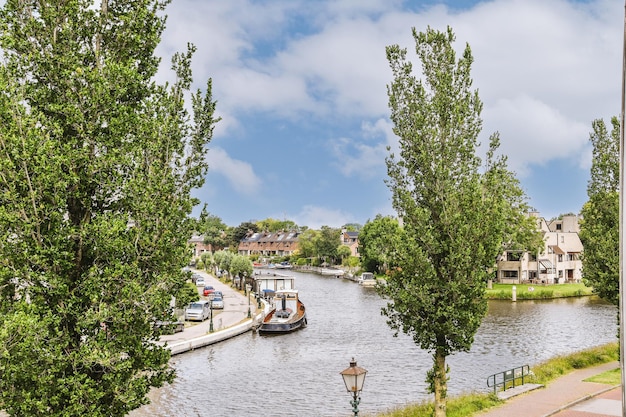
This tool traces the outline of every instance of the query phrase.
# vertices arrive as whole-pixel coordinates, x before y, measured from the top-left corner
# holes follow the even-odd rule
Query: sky
[[[207,155],[209,167],[205,185],[193,193],[201,202],[194,212],[196,217],[203,205],[228,226],[271,218],[317,229],[323,226],[340,227],[348,223],[364,224],[378,214],[394,216],[384,157],[399,146],[389,118],[387,87],[393,79],[384,48],[396,44],[406,49],[419,78],[420,63],[417,59],[411,30],[425,31],[427,27],[442,31],[449,27],[455,32],[457,57],[468,44],[474,57],[471,77],[482,101],[483,130],[478,140],[485,146],[493,133],[500,132],[500,152],[508,158],[509,168],[514,171],[528,197],[528,203],[547,219],[566,213],[579,213],[585,201],[591,158],[590,136],[592,120],[603,119],[610,129],[610,118],[621,113],[624,6],[623,0],[495,0],[488,1],[418,0],[175,0],[167,7],[167,27],[156,53],[164,59],[157,80],[168,80],[170,57],[186,49],[188,41],[198,47],[193,59],[194,88],[204,89],[210,77],[220,122],[216,124]]]

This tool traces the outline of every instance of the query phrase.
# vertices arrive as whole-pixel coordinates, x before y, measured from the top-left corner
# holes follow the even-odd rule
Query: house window
[[[502,273],[502,277],[510,279],[511,278],[517,278],[518,276],[518,271],[516,270],[503,270]]]
[[[559,231],[557,230],[562,230],[562,225],[563,224],[560,223],[556,224],[556,230]]]
[[[571,253],[573,254],[567,254],[567,260],[569,261],[573,261],[577,260],[577,254]]]
[[[563,262],[563,256],[562,254],[558,254],[558,262]]]
[[[520,252],[507,252],[507,261],[520,261],[522,253]]]

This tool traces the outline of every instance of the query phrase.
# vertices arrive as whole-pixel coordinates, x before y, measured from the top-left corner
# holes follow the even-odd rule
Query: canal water
[[[359,408],[361,415],[369,415],[433,397],[426,392],[425,374],[432,364],[431,354],[418,348],[410,337],[401,333],[396,338],[379,311],[385,303],[374,290],[345,279],[294,272],[296,286],[307,308],[308,326],[294,333],[280,336],[260,336],[254,333],[248,333],[224,342],[172,357],[172,365],[179,375],[174,383],[151,393],[152,403],[130,414],[134,417],[163,416],[179,417],[316,416],[351,416],[350,400],[339,372],[348,367],[352,357],[368,371]],[[470,352],[456,354],[448,358],[450,369],[449,394],[454,395],[470,391],[488,391],[487,378],[492,374],[523,365],[533,365],[552,357],[615,341],[617,331],[616,308],[594,297],[584,297],[549,301],[490,301],[488,314],[478,332]]]

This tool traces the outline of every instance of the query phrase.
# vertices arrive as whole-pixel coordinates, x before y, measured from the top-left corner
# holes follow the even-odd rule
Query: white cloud
[[[250,164],[232,160],[223,149],[232,149],[220,139],[245,138],[247,126],[242,117],[262,118],[271,115],[273,125],[281,124],[281,118],[306,121],[305,130],[321,126],[317,140],[327,142],[329,137],[340,138],[328,145],[340,177],[365,181],[369,175],[383,173],[387,145],[397,152],[397,140],[390,132],[386,87],[392,80],[385,54],[385,46],[396,44],[406,48],[418,73],[421,65],[415,59],[411,26],[422,32],[427,25],[442,31],[450,24],[457,37],[456,49],[460,53],[468,42],[474,57],[472,77],[484,104],[482,142],[486,143],[491,132],[500,131],[502,153],[508,155],[509,166],[523,176],[536,164],[547,166],[556,159],[568,158],[586,169],[589,165],[589,134],[592,120],[619,115],[623,29],[623,4],[616,0],[490,0],[462,9],[453,9],[440,5],[428,8],[420,2],[373,0],[355,1],[285,1],[219,0],[181,0],[168,10],[170,17],[161,51],[183,50],[188,40],[199,47],[194,62],[194,75],[201,88],[208,77],[213,78],[214,96],[224,120],[216,127],[215,138],[223,147],[220,154],[213,154],[212,168],[227,176],[239,192],[250,192],[261,184]],[[346,126],[362,126],[353,132],[340,127],[344,119]],[[344,212],[329,210],[341,217]],[[259,142],[270,138],[254,137]],[[311,208],[302,214],[317,212]]]
[[[251,195],[257,194],[262,182],[257,176],[249,163],[233,159],[221,148],[213,148],[208,151],[207,159],[209,166],[209,170],[220,174],[227,178],[229,182],[236,191],[242,194]]]
[[[536,98],[524,95],[510,99],[503,99],[498,101],[491,107],[486,109],[484,113],[485,124],[483,144],[488,144],[488,135],[499,130],[501,142],[501,152],[509,157],[509,167],[523,177],[531,164],[538,164],[542,165],[555,158],[566,158],[579,154],[588,141],[588,126],[566,116],[556,108],[552,107]]]
[[[422,31],[428,25],[443,30],[449,23],[457,35],[457,47],[460,51],[468,41],[475,58],[473,77],[485,104],[486,136],[496,130],[501,132],[502,143],[513,167],[522,171],[531,163],[575,155],[584,146],[591,121],[599,117],[609,117],[620,112],[617,97],[621,51],[619,31],[621,22],[610,10],[619,6],[617,0],[608,0],[586,3],[534,0],[503,0],[481,3],[471,9],[456,11],[440,6],[418,11],[399,11],[399,5],[378,1],[347,3],[321,2],[307,9],[302,3],[269,2],[260,7],[258,3],[243,0],[228,2],[192,2],[187,0],[173,10],[165,50],[184,47],[182,39],[191,40],[199,45],[195,66],[200,79],[213,76],[218,108],[230,117],[217,134],[227,131],[229,125],[239,126],[236,117],[243,112],[262,112],[290,117],[327,117],[361,117],[365,120],[388,115],[386,89],[391,77],[385,54],[385,46],[395,43],[407,48],[411,57],[415,45],[410,33],[411,25]],[[306,33],[283,38],[292,18],[314,13],[318,20]],[[378,150],[364,143],[350,145],[365,160]],[[283,45],[268,55],[260,55],[253,51],[265,42]],[[615,79],[615,89],[609,88],[606,80],[609,76]],[[346,166],[343,173],[355,173],[356,167]]]
[[[393,135],[391,122],[382,118],[372,123],[368,122],[364,122],[361,127],[361,140],[344,137],[332,140],[329,144],[330,151],[336,160],[334,164],[341,173],[347,177],[353,176],[367,179],[377,177],[384,173],[385,161],[385,157],[388,155],[387,146],[391,146],[392,149],[397,148],[397,138]]]
[[[289,217],[298,225],[305,225],[312,229],[318,230],[323,226],[338,228],[345,224],[357,221],[352,217],[354,216],[349,213],[344,212],[340,210],[323,207],[308,205],[302,207],[300,212]]]

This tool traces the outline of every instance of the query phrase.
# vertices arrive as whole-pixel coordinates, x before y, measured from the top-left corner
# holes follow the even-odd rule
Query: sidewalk
[[[583,380],[612,369],[619,368],[619,362],[611,362],[597,366],[574,371],[551,382],[544,387],[533,390],[508,399],[504,404],[498,407],[476,415],[476,417],[546,417],[550,416],[561,417],[601,417],[622,416],[621,395],[621,387],[617,387],[599,383],[587,382]]]
[[[224,296],[224,310],[213,310],[212,320],[206,320],[202,322],[187,322],[182,332],[161,336],[160,341],[167,344],[173,355],[186,352],[201,347],[222,341],[241,334],[251,330],[256,320],[260,320],[262,311],[257,309],[256,299],[247,297],[211,275],[200,270],[193,271],[203,276],[208,284],[213,286],[217,290],[222,292]],[[252,317],[247,317],[249,308]],[[210,332],[211,322],[213,326],[213,332]]]

